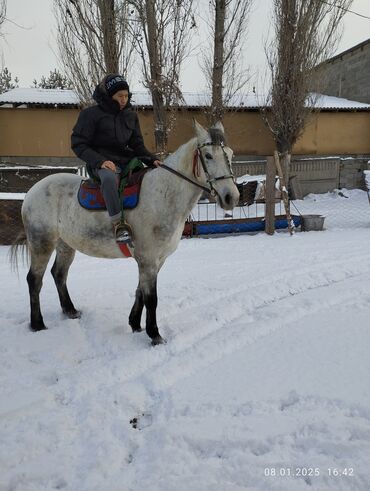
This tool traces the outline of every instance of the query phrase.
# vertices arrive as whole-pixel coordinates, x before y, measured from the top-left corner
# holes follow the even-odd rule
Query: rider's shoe
[[[117,243],[132,245],[132,232],[131,228],[128,224],[123,222],[119,222],[119,223],[114,225],[114,230],[115,238]]]

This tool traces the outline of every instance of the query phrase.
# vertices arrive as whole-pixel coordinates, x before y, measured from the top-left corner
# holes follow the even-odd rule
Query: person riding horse
[[[93,97],[97,104],[82,110],[74,127],[71,138],[71,147],[75,154],[86,163],[89,174],[92,174],[101,181],[101,188],[116,239],[120,243],[131,243],[132,233],[128,224],[121,220],[121,205],[118,190],[118,181],[117,176],[125,167],[132,158],[137,157],[143,158],[148,166],[158,166],[162,163],[145,147],[137,114],[132,109],[130,101],[132,96],[127,81],[120,74],[109,74],[96,86]]]

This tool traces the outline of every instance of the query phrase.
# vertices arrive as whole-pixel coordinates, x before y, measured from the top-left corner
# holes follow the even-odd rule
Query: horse
[[[157,304],[157,276],[167,257],[175,251],[182,236],[185,222],[204,191],[214,195],[219,205],[226,210],[232,210],[238,202],[239,194],[231,167],[232,151],[226,144],[223,125],[219,122],[207,130],[194,120],[195,137],[181,146],[164,160],[163,165],[147,172],[142,181],[139,202],[135,209],[125,211],[125,219],[133,230],[133,242],[129,247],[132,256],[138,264],[139,279],[134,302],[128,321],[133,332],[140,332],[142,312],[146,307],[146,332],[153,346],[167,342],[159,333],[156,316]],[[27,280],[29,290],[31,315],[30,327],[33,332],[46,329],[40,307],[40,293],[44,274],[51,255],[56,249],[56,258],[51,270],[57,289],[62,310],[68,318],[79,318],[82,314],[74,306],[67,288],[67,275],[77,250],[87,255],[102,258],[120,258],[124,257],[115,239],[108,215],[105,211],[89,211],[78,204],[77,195],[82,177],[74,174],[61,173],[48,176],[36,183],[26,194],[21,211],[24,229],[13,244],[11,250],[11,262],[16,265],[19,251],[27,252],[30,262]]]

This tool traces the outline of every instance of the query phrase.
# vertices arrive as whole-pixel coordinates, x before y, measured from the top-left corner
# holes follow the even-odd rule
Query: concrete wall
[[[370,112],[346,112],[321,112],[311,116],[307,123],[305,131],[293,149],[293,153],[299,155],[316,155],[341,154],[346,155],[370,153]],[[271,135],[264,123],[259,112],[255,111],[242,111],[225,114],[224,124],[229,143],[235,155],[258,155],[262,156],[271,155],[275,149],[275,145]],[[169,137],[169,146],[171,150],[175,149],[193,136],[192,121],[193,116],[202,124],[206,125],[205,118],[201,111],[180,111],[178,119]],[[140,119],[145,140],[154,149],[152,116],[151,111],[139,112]]]
[[[40,157],[46,159],[50,157],[67,159],[74,165],[75,157],[70,148],[70,135],[78,116],[78,110],[74,109],[0,108],[0,154],[5,162],[10,157],[35,157],[35,164],[42,163],[36,159]],[[303,134],[294,148],[294,154],[326,155],[335,154],[349,155],[358,154],[370,154],[370,111],[362,111],[356,112],[343,111],[339,112],[322,112],[311,117]],[[230,145],[236,155],[244,154],[265,156],[273,153],[274,143],[270,134],[266,128],[259,113],[254,111],[242,111],[226,114],[224,124]],[[193,136],[192,120],[194,116],[200,123],[206,125],[203,111],[180,110],[174,127],[169,136],[169,150],[173,151]],[[148,148],[154,152],[153,119],[151,110],[140,110],[139,115],[144,139]]]
[[[32,156],[65,157],[73,157],[74,155],[70,147],[70,140],[71,130],[77,118],[79,113],[78,109],[40,108],[0,108],[0,155],[5,156]]]
[[[297,176],[303,196],[309,193],[323,193],[341,188],[352,189],[356,188],[365,189],[363,171],[369,168],[369,156],[342,158],[338,156],[334,156],[330,158],[326,157],[321,157],[301,158],[293,157],[290,170],[291,176]],[[266,172],[266,159],[254,160],[241,160],[237,159],[233,164],[233,169],[236,176],[241,176],[246,174],[253,175],[264,175]]]
[[[319,91],[332,96],[341,97],[361,102],[370,103],[370,39],[366,43],[361,43],[358,47],[354,47],[352,51],[349,50],[341,55],[335,57],[323,64],[317,69],[318,79],[322,82],[319,86]]]

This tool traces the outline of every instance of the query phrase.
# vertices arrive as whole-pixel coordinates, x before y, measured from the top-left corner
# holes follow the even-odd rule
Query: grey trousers
[[[101,190],[104,198],[108,213],[112,221],[118,221],[121,216],[121,205],[120,200],[118,194],[118,175],[114,172],[108,169],[97,169],[95,171],[101,182]]]

